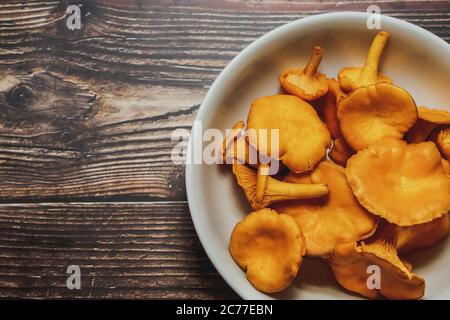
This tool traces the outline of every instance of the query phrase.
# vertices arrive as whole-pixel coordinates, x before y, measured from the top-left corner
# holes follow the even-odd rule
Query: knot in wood
[[[27,85],[21,84],[19,84],[15,86],[6,94],[6,99],[9,104],[14,107],[23,109],[27,107],[32,103],[34,95],[33,89]]]

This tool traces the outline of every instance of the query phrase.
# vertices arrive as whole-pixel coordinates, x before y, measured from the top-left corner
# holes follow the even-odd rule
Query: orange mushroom
[[[443,168],[446,175],[450,176],[450,166],[449,161],[445,159],[441,159],[441,163]]]
[[[287,69],[282,72],[279,78],[280,83],[283,89],[289,93],[297,96],[305,100],[310,101],[315,100],[325,95],[328,90],[327,77],[324,75],[318,72],[318,68],[323,56],[323,50],[320,46],[314,47],[309,61],[304,69]]]
[[[292,217],[283,214],[279,214],[275,211],[270,209],[264,209],[249,214],[240,222],[235,227],[231,235],[230,243],[229,247],[231,255],[236,262],[246,273],[247,278],[256,289],[263,292],[272,293],[280,291],[288,287],[297,274],[302,261],[302,257],[305,251],[304,241],[301,230],[296,222]]]
[[[431,123],[440,124],[450,124],[450,114],[449,112],[445,110],[433,109],[429,109],[425,107],[421,106],[422,107],[418,107],[418,110],[419,118],[429,122]]]
[[[436,124],[420,119],[420,115],[416,122],[411,129],[407,132],[405,136],[405,140],[409,143],[416,143],[423,142],[428,140],[428,138],[432,132],[437,126]]]
[[[251,106],[248,118],[247,127],[248,141],[253,146],[261,153],[266,156],[280,160],[292,171],[297,172],[311,171],[325,157],[327,148],[330,143],[330,134],[326,126],[320,119],[313,107],[306,102],[295,96],[289,95],[275,95],[261,98],[254,101]],[[272,136],[278,137],[277,141],[273,141]]]
[[[237,122],[227,134],[222,147],[223,160],[232,164],[232,170],[253,211],[235,226],[230,238],[229,251],[234,260],[246,273],[247,278],[256,289],[268,293],[278,292],[289,286],[298,273],[304,255],[326,258],[338,283],[344,288],[370,298],[407,299],[419,299],[424,295],[425,281],[412,272],[412,265],[398,254],[431,247],[446,239],[450,231],[450,112],[417,107],[413,97],[404,89],[393,85],[391,79],[379,73],[379,62],[390,35],[385,31],[380,31],[373,40],[363,67],[347,67],[340,70],[338,80],[328,79],[318,71],[324,52],[320,46],[314,47],[310,58],[304,69],[286,69],[279,76],[281,87],[288,93],[258,98],[251,104],[246,125],[243,121]],[[276,173],[271,168],[275,162],[278,169]],[[324,160],[328,153],[331,160]]]
[[[430,135],[437,127],[442,126],[450,125],[450,113],[444,110],[430,109],[423,107],[418,107],[418,120],[411,129],[407,132],[406,136],[406,140],[410,143],[416,143],[426,141]]]
[[[337,104],[340,99],[345,96],[344,92],[341,89],[338,81],[334,79],[328,79],[328,84],[329,88],[328,92],[325,96],[320,99],[316,101],[315,106],[318,112],[320,117],[324,122],[327,126],[330,132],[332,139],[338,139],[341,135],[339,124],[337,117]]]
[[[328,189],[325,183],[309,184],[300,184],[283,182],[273,178],[265,174],[257,173],[252,169],[243,164],[240,164],[235,161],[233,164],[233,171],[238,183],[242,188],[250,205],[254,210],[258,210],[268,206],[276,202],[299,199],[307,199],[319,197],[328,194]],[[260,165],[259,171],[265,165]]]
[[[342,137],[335,139],[333,145],[329,153],[330,158],[338,164],[344,166],[346,166],[348,160],[355,152],[348,145]]]
[[[438,137],[437,135],[436,143],[440,150],[442,154],[445,158],[450,159],[450,127],[446,128],[445,128],[439,132]]]
[[[343,168],[329,161],[323,161],[312,174],[308,175],[290,173],[284,181],[296,183],[327,183],[329,190],[329,196],[310,200],[299,200],[287,202],[282,202],[272,205],[278,212],[288,214],[294,217],[297,221],[302,229],[306,243],[306,252],[308,256],[326,256],[331,253],[335,245],[342,242],[362,240],[372,234],[376,227],[378,219],[363,208],[354,197],[345,177]]]
[[[418,249],[430,248],[436,245],[445,239],[450,232],[450,217],[448,213],[440,218],[435,219],[429,222],[408,227],[399,227],[397,250],[401,253],[406,253]]]
[[[379,31],[375,37],[370,47],[366,61],[363,67],[345,67],[339,72],[338,77],[341,86],[344,91],[349,92],[361,87],[383,82],[391,84],[393,82],[387,77],[378,73],[378,65],[385,46],[390,36],[388,32],[384,31]]]
[[[408,144],[404,141],[388,138],[379,141],[354,155],[348,160],[345,174],[355,196],[364,207],[372,213],[400,226],[409,226],[428,222],[442,216],[450,210],[450,179],[444,172],[442,165],[440,153],[433,142],[424,142],[417,144]]]
[[[354,152],[343,139],[340,129],[339,122],[337,118],[337,105],[341,98],[345,97],[345,93],[342,91],[338,81],[334,79],[328,79],[329,90],[326,96],[316,102],[316,108],[321,118],[327,126],[330,132],[332,139],[334,139],[333,146],[328,155],[338,164],[345,166],[348,159]]]
[[[389,225],[383,227],[371,238],[363,242],[359,245],[355,242],[349,242],[337,245],[329,259],[330,266],[336,279],[341,286],[350,291],[355,292],[369,298],[375,299],[381,295],[389,299],[419,299],[424,295],[425,285],[425,281],[415,274],[411,272],[411,265],[400,259],[397,254],[396,248],[398,231],[395,225]],[[375,281],[379,277],[380,282]]]
[[[231,164],[235,161],[240,163],[244,163],[254,168],[257,168],[259,163],[258,154],[257,150],[250,146],[248,142],[245,137],[244,130],[241,122],[239,122],[234,125],[232,130],[229,133],[224,140],[221,152],[223,157],[223,163],[227,164]]]
[[[338,110],[337,115],[343,137],[350,147],[357,151],[363,149],[379,140],[383,138],[390,137],[398,139],[402,139],[404,134],[413,126],[417,119],[417,109],[414,101],[408,92],[401,88],[385,83],[381,83],[358,88],[346,97],[341,99],[338,105]]]
[[[243,121],[239,121],[234,124],[232,129],[229,131],[224,140],[222,146],[221,152],[223,156],[224,162],[225,164],[227,157],[228,149],[231,144],[236,140],[236,138],[240,136],[244,130],[245,126],[245,124]]]

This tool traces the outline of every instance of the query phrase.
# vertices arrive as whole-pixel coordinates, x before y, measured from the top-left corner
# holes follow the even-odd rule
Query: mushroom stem
[[[258,172],[256,172],[245,165],[234,161],[233,166],[233,172],[237,179],[238,184],[242,187],[249,202],[254,210],[258,210],[268,206],[273,203],[287,200],[308,199],[320,197],[328,194],[328,189],[327,185],[322,183],[316,184],[302,184],[283,182],[269,176],[263,174],[265,169],[268,169],[268,165],[263,164],[258,167]],[[259,201],[256,198],[260,196]]]
[[[323,183],[311,184],[300,184],[284,182],[269,177],[266,188],[264,196],[266,198],[270,198],[271,202],[288,200],[301,199],[307,199],[321,197],[328,194],[328,189],[327,185]]]
[[[385,46],[390,36],[389,32],[383,31],[377,32],[377,34],[371,44],[366,60],[365,64],[360,73],[358,81],[362,86],[366,86],[371,85],[377,83],[378,72],[378,68],[379,62]]]
[[[311,57],[310,58],[305,68],[305,72],[307,76],[313,77],[317,72],[324,53],[324,50],[319,46],[315,46],[312,51]]]
[[[258,168],[257,172],[256,185],[256,195],[255,199],[257,203],[261,203],[264,197],[264,196],[268,182],[269,174],[269,165],[267,164],[261,163]]]

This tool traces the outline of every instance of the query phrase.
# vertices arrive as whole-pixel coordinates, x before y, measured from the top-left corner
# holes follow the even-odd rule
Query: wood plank
[[[35,200],[82,199],[131,196],[149,200],[161,198],[173,200],[185,200],[184,167],[171,163],[170,154],[175,142],[171,142],[171,134],[175,128],[190,128],[198,107],[207,89],[227,62],[248,44],[263,34],[282,24],[308,15],[335,10],[364,9],[371,1],[346,3],[324,2],[264,2],[260,4],[235,1],[166,2],[162,1],[82,1],[83,25],[82,30],[69,31],[65,25],[67,2],[37,0],[21,2],[7,0],[0,3],[0,198],[2,202]],[[426,2],[422,1],[387,1],[380,4],[383,13],[399,17],[425,27],[448,41],[450,37],[450,8],[447,1]]]
[[[203,251],[195,232],[185,202],[154,202],[152,203],[76,203],[20,204],[0,205],[0,297],[66,298],[77,297],[146,298],[237,298],[214,269]],[[81,272],[81,290],[70,290],[66,288],[67,266],[73,264],[80,266]]]

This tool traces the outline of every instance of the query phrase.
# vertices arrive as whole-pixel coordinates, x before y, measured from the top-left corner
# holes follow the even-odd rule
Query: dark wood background
[[[363,11],[377,1],[302,1],[298,2],[264,1],[161,1],[127,0],[63,1],[44,0],[28,1],[0,1],[0,297],[59,298],[238,298],[215,271],[202,249],[190,219],[185,193],[184,167],[171,163],[171,132],[177,128],[189,129],[204,95],[222,68],[247,45],[263,34],[289,21],[323,12],[349,10]],[[430,31],[450,42],[450,1],[387,1],[377,3],[383,13],[409,21]],[[82,28],[71,32],[66,26],[68,4],[80,4],[82,9]],[[80,265],[82,274],[82,290],[68,290],[66,268],[72,264]]]

